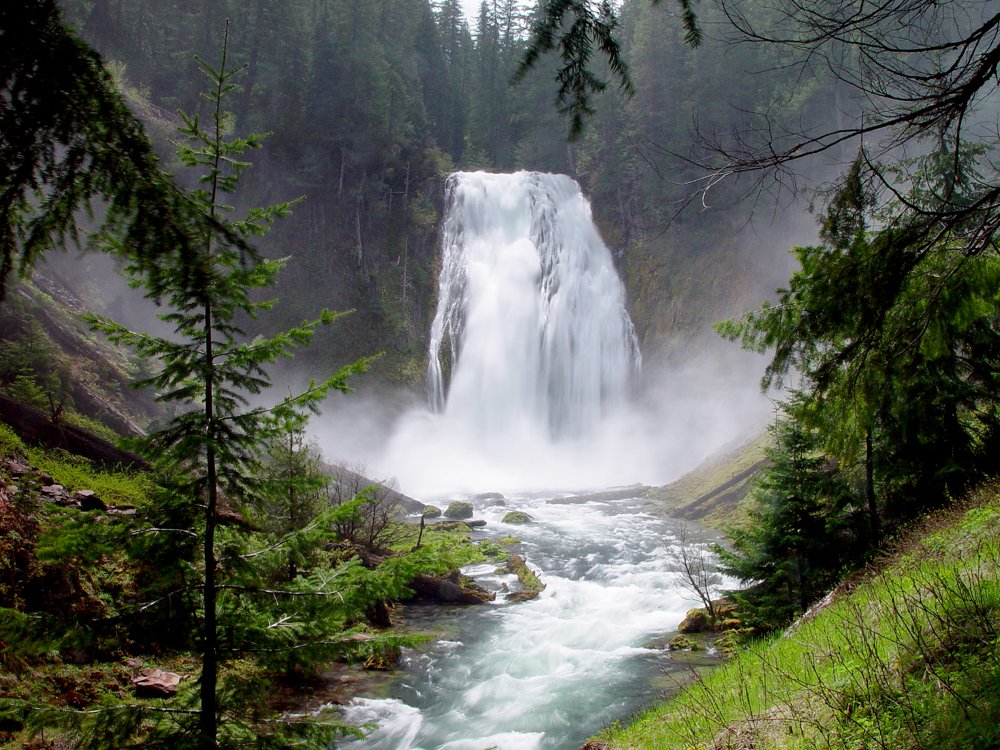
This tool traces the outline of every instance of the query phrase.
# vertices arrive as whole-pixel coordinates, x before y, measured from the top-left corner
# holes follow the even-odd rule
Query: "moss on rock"
[[[446,517],[456,519],[466,519],[473,517],[474,509],[471,503],[464,501],[456,501],[449,504],[444,514]]]
[[[534,520],[532,516],[522,511],[512,511],[507,513],[502,517],[501,522],[511,524],[523,524],[528,523]]]

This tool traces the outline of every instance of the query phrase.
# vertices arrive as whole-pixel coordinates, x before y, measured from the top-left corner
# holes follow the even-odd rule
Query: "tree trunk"
[[[218,496],[216,454],[210,442],[214,435],[214,398],[212,322],[212,307],[210,302],[205,303],[205,360],[206,364],[205,405],[206,427],[210,440],[206,455],[207,502],[205,508],[205,526],[203,542],[203,552],[205,569],[203,588],[204,617],[202,639],[202,670],[200,686],[200,745],[204,750],[216,749],[217,727],[218,637],[216,604],[217,600],[216,561],[214,550],[214,542]]]
[[[870,527],[873,545],[880,536],[880,522],[878,514],[874,485],[873,448],[873,444],[871,430],[867,429],[865,437],[866,449],[865,470],[866,478],[865,485]]]
[[[263,22],[264,0],[256,0],[250,56],[247,64],[243,95],[240,102],[239,114],[244,117],[248,116],[252,105],[253,93],[257,75],[259,50],[262,33]]]

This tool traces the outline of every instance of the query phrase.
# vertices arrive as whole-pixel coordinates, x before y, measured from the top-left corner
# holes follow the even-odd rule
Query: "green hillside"
[[[613,750],[776,748],[787,750],[824,747],[904,749],[913,748],[995,748],[1000,742],[1000,641],[996,625],[1000,620],[1000,486],[993,480],[954,508],[929,515],[895,542],[885,557],[868,571],[846,580],[784,633],[748,644],[745,650],[676,698],[651,708],[626,728],[609,730],[603,738]]]
[[[753,479],[759,470],[767,465],[765,449],[771,442],[769,435],[763,434],[747,443],[720,451],[686,474],[667,485],[650,489],[645,496],[668,515],[723,530],[739,522],[746,512],[744,501],[750,491]]]

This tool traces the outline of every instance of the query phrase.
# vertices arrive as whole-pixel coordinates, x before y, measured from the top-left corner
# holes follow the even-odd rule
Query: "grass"
[[[745,651],[669,702],[653,707],[626,728],[607,730],[602,738],[613,748],[690,749],[767,748],[881,748],[885,750],[987,748],[1000,745],[1000,486],[983,487],[964,507],[929,518],[922,529],[912,532],[888,560],[814,616],[783,635],[751,644]]]
[[[108,471],[95,468],[88,460],[59,449],[47,449],[26,446],[19,436],[6,424],[0,422],[0,458],[18,458],[52,477],[54,481],[73,491],[85,489],[93,490],[99,498],[110,505],[141,507],[147,506],[157,486],[148,472],[121,469]]]
[[[86,489],[93,490],[99,498],[108,504],[141,507],[147,506],[156,487],[151,475],[145,472],[122,469],[110,471],[95,468],[88,460],[58,449],[52,450],[31,447],[27,449],[27,456],[31,465],[52,476],[54,480],[71,491]]]

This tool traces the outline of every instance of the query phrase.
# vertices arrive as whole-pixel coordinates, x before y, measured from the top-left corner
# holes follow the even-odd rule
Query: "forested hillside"
[[[66,17],[105,57],[169,161],[179,110],[200,112],[195,60],[216,57],[224,19],[230,19],[232,59],[245,67],[231,104],[235,132],[270,132],[241,198],[248,206],[300,195],[306,198],[262,243],[266,253],[294,258],[279,281],[280,319],[294,322],[318,305],[357,310],[336,332],[320,334],[310,360],[321,370],[347,358],[385,351],[388,356],[374,369],[377,378],[417,384],[424,372],[425,342],[435,292],[437,244],[444,174],[454,169],[533,170],[569,173],[580,181],[624,275],[636,324],[647,356],[686,351],[680,343],[708,330],[708,325],[754,304],[787,276],[787,239],[773,239],[797,224],[766,210],[749,226],[747,204],[732,208],[744,186],[728,183],[711,193],[709,205],[686,205],[698,188],[695,168],[670,153],[692,156],[696,130],[726,132],[742,126],[747,112],[779,109],[790,123],[822,115],[813,84],[787,89],[774,51],[757,47],[727,48],[710,37],[697,50],[683,44],[681,22],[666,8],[632,1],[623,7],[622,46],[631,66],[636,95],[630,99],[612,85],[599,97],[581,138],[567,144],[567,121],[555,111],[554,56],[546,56],[514,86],[510,84],[526,49],[530,28],[542,10],[511,1],[483,3],[476,18],[466,20],[456,0],[433,4],[425,0],[250,2],[87,2],[62,2]],[[707,7],[702,18],[709,29],[719,20],[717,11]],[[759,73],[749,79],[732,77],[734,67]],[[762,204],[770,210],[776,197],[768,194]]]
[[[0,408],[0,739],[74,746],[285,747],[303,737],[325,747],[351,727],[304,718],[302,696],[339,659],[384,669],[421,638],[393,629],[393,605],[429,593],[441,601],[526,603],[527,622],[460,667],[451,705],[406,706],[412,731],[372,748],[505,744],[514,713],[520,737],[553,738],[552,716],[578,734],[611,694],[653,684],[586,668],[678,626],[681,587],[695,591],[720,651],[745,650],[733,667],[612,744],[664,747],[661,729],[702,745],[996,746],[996,453],[1000,443],[998,84],[1000,17],[991,3],[914,0],[862,8],[852,0],[583,3],[487,3],[469,20],[456,0],[156,0],[41,0],[0,6]],[[445,174],[455,169],[567,171],[582,184],[615,260],[596,239],[590,256],[517,253],[563,232],[553,219],[507,246],[485,231],[489,250],[524,263],[479,275],[516,278],[522,286],[489,285],[485,307],[460,307],[446,365],[470,397],[462,420],[438,420],[447,438],[416,426],[399,452],[459,485],[457,464],[476,474],[443,513],[457,521],[427,525],[441,511],[326,463],[306,438],[308,421],[329,393],[349,390],[361,376],[418,387],[439,266],[438,251]],[[701,350],[715,320],[718,334],[769,359],[761,387],[782,389],[768,439],[743,452],[741,467],[708,465],[669,487],[554,496],[553,464],[569,456],[570,485],[594,462],[623,463],[652,442],[654,463],[714,428],[732,428],[740,405],[698,366],[703,388],[670,441],[602,408],[628,399],[639,356],[672,363]],[[593,406],[597,460],[571,449],[583,427],[506,432],[494,415],[539,413],[551,395],[571,418]],[[738,496],[742,523],[717,544],[691,543],[682,522],[653,519],[654,502],[680,518],[716,522]],[[508,325],[521,309],[608,325],[613,336],[533,336],[543,324]],[[485,435],[515,449],[519,485],[484,488],[497,455],[466,450]],[[858,583],[855,594],[795,631],[817,648],[753,645]],[[535,293],[591,285],[592,277],[537,272],[595,267],[612,293],[545,307]],[[937,516],[944,524],[879,574],[861,575],[915,525]],[[458,354],[475,319],[490,318],[475,342],[510,337],[521,347],[484,347],[465,388]],[[494,667],[509,692],[488,700],[482,726],[452,726],[478,710],[482,676]],[[495,388],[546,349],[559,349],[525,389]],[[595,353],[587,395],[550,375],[588,358]],[[448,225],[475,246],[483,202]],[[476,297],[473,256],[452,285],[456,298]],[[146,703],[148,680],[168,677],[172,705]],[[79,230],[99,256],[55,257]],[[530,214],[545,214],[554,191],[521,191]],[[460,574],[475,559],[492,588],[478,589]],[[566,224],[590,225],[572,181],[556,178],[582,209]],[[636,332],[625,313],[612,262],[626,281]],[[584,681],[551,683],[569,664]],[[971,497],[969,513],[948,515],[958,497]],[[126,382],[156,393],[128,400]],[[443,650],[425,666],[461,662]],[[276,685],[295,694],[286,706],[272,691]],[[469,187],[507,178],[460,178]],[[655,388],[627,406],[651,405]],[[527,566],[539,559],[550,584]],[[12,278],[38,264],[35,280]]]

